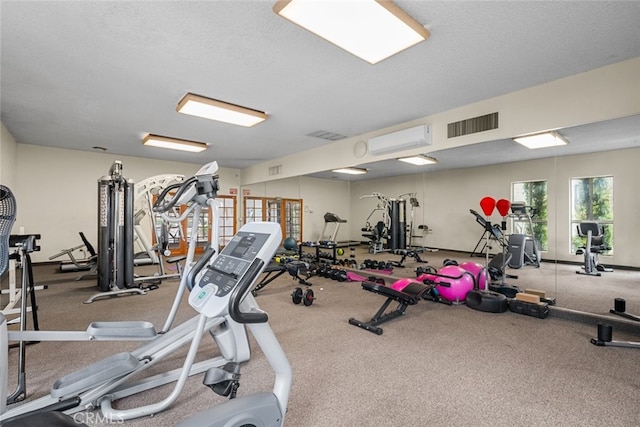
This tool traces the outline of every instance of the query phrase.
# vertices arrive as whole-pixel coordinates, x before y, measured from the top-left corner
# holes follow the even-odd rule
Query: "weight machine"
[[[171,184],[180,184],[185,178],[181,175],[160,175],[145,179],[137,185],[122,175],[123,163],[116,160],[109,171],[110,175],[101,177],[98,183],[98,236],[97,267],[98,287],[101,292],[90,297],[84,303],[90,303],[102,298],[134,294],[144,295],[147,289],[154,289],[161,280],[180,277],[180,267],[177,274],[165,274],[164,255],[170,255],[167,246],[167,240],[162,232],[163,228],[158,226],[156,216],[153,212],[153,196]],[[133,266],[142,264],[157,264],[159,272],[153,276],[136,277]],[[141,225],[142,218],[148,215],[151,223],[151,227],[156,236],[156,245],[151,245]],[[137,241],[142,247],[145,258],[136,257],[134,253],[134,245]],[[145,205],[134,214],[135,203],[144,201]],[[142,283],[153,282],[148,288],[143,288]],[[182,258],[171,261],[177,263]],[[85,240],[85,246],[89,243]]]
[[[144,277],[138,276],[133,280],[137,283],[150,281],[156,283],[164,279],[179,278],[181,273],[181,268],[179,262],[187,258],[182,256],[170,258],[171,254],[169,247],[169,228],[172,224],[176,224],[176,228],[181,232],[181,227],[173,218],[180,215],[175,209],[165,213],[166,219],[154,211],[154,199],[168,186],[182,183],[185,179],[184,175],[170,174],[164,174],[147,178],[136,184],[134,198],[137,211],[134,217],[135,224],[134,229],[137,240],[143,249],[143,253],[146,253],[153,263],[158,265],[158,272],[152,276]],[[144,217],[148,218],[148,226],[155,237],[156,243],[152,244],[146,236],[142,222]],[[165,267],[165,261],[176,265],[177,273],[167,274]]]
[[[134,255],[133,251],[134,231],[133,201],[134,189],[133,181],[126,179],[122,174],[123,167],[122,162],[116,160],[110,168],[109,175],[101,177],[98,181],[98,226],[97,281],[98,287],[101,292],[88,299],[86,303],[92,302],[98,298],[129,294],[145,294],[145,291],[134,285]]]
[[[151,177],[133,185],[134,191],[133,197],[135,213],[133,217],[133,227],[134,245],[137,244],[141,250],[133,255],[133,266],[148,265],[158,265],[159,272],[151,277],[135,277],[134,281],[139,283],[149,280],[157,282],[166,278],[176,278],[176,274],[166,275],[163,258],[170,255],[162,225],[158,225],[158,220],[152,209],[153,199],[167,185],[185,180],[183,175],[169,174],[164,174]],[[86,237],[83,232],[79,232],[82,244],[63,250],[49,257],[50,261],[66,255],[70,260],[60,262],[60,272],[77,271],[89,271],[75,280],[80,280],[87,276],[97,275],[98,267],[98,254]],[[142,224],[147,216],[149,219],[151,232],[156,238],[156,245],[151,243]],[[112,168],[121,167],[121,162],[117,161]],[[109,188],[109,197],[112,197],[113,192]],[[78,252],[82,253],[82,257],[78,257]],[[109,177],[108,182],[114,181]]]
[[[377,198],[379,203],[366,219],[366,226],[361,229],[363,237],[370,239],[370,244],[369,253],[375,253],[385,251],[392,251],[400,249],[406,249],[407,243],[406,199],[402,198],[403,194],[397,198],[390,198],[380,193],[371,193],[373,194],[360,196],[360,199],[367,198]],[[377,222],[375,226],[371,226],[369,222],[370,218],[378,211],[382,211],[382,220]]]

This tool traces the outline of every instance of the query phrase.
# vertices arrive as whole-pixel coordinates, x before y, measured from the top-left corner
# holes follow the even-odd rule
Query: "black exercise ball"
[[[289,250],[293,250],[297,249],[297,244],[295,239],[291,237],[286,237],[288,238],[284,239],[283,244],[284,249]]]

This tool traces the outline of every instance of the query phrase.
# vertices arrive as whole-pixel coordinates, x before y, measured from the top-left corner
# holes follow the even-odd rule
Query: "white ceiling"
[[[1,1],[1,120],[18,142],[88,151],[100,146],[114,154],[203,164],[214,159],[223,167],[242,168],[332,142],[306,135],[321,130],[352,137],[592,69],[640,56],[640,1],[399,1],[395,2],[432,32],[430,39],[373,66],[273,14],[273,1],[47,1]],[[270,115],[268,121],[248,129],[175,113],[176,104],[187,91],[265,111]],[[634,118],[562,131],[572,143],[567,150],[593,151],[602,148],[602,135],[622,147],[639,145],[640,120]],[[141,139],[146,132],[210,143],[205,153],[191,154],[141,146]],[[518,150],[508,140],[474,146],[475,156],[461,156],[453,150],[434,154],[444,166],[447,155],[460,168],[469,157],[478,165],[482,154],[488,163],[500,149],[502,160],[508,159],[504,150]],[[382,176],[394,175],[397,161],[378,163]],[[540,155],[524,149],[514,154],[518,158]]]

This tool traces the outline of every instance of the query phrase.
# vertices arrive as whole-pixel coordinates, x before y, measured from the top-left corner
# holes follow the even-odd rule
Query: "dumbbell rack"
[[[337,262],[337,251],[338,247],[339,247],[337,243],[329,244],[323,244],[316,242],[306,242],[298,244],[298,254],[301,259],[303,256],[303,248],[315,248],[315,262],[319,262],[323,260],[333,263]],[[331,251],[330,253],[323,253],[322,250],[327,249]]]

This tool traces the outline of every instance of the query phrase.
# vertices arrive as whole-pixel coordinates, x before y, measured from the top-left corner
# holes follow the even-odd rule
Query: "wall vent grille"
[[[447,133],[447,138],[452,138],[466,135],[490,130],[498,128],[498,112],[454,122],[448,124]]]
[[[268,171],[268,175],[270,176],[274,176],[282,174],[282,165],[279,165],[275,166],[269,167]]]

